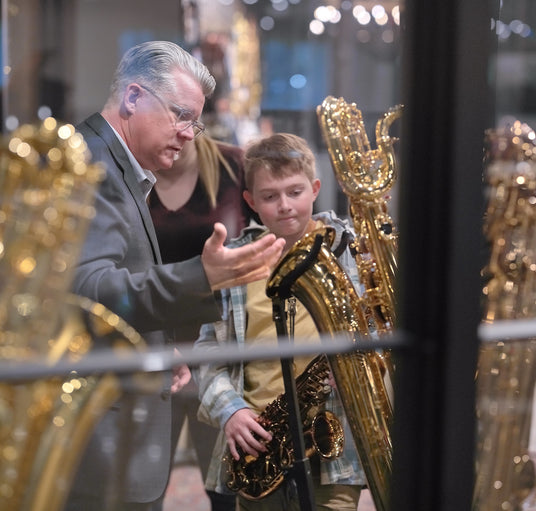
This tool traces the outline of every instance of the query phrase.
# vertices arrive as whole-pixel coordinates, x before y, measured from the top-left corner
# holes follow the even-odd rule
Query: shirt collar
[[[125,142],[116,130],[110,124],[110,126],[125,150],[125,151],[134,170],[135,177],[146,200],[154,185],[156,181],[156,177],[151,171],[147,169],[143,169],[130,150]]]

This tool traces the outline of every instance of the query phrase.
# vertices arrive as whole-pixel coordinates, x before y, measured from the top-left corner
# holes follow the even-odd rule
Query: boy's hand
[[[256,437],[267,442],[272,439],[272,435],[261,426],[257,420],[257,414],[247,407],[239,410],[232,415],[224,426],[224,430],[230,450],[231,454],[235,460],[239,460],[240,456],[237,450],[238,445],[244,453],[257,457],[260,452],[266,452],[266,447]]]
[[[225,226],[216,222],[212,236],[205,243],[201,257],[201,259],[210,285],[213,291],[245,284],[268,277],[279,258],[286,242],[282,239],[277,239],[273,234],[269,234],[254,242],[241,247],[231,249],[224,246],[227,233]]]

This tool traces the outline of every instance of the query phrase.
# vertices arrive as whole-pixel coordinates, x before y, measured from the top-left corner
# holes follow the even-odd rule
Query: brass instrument
[[[396,268],[396,233],[385,203],[385,196],[395,180],[394,140],[388,136],[388,128],[401,114],[401,106],[390,110],[378,123],[376,129],[378,149],[372,151],[366,136],[360,112],[356,106],[328,97],[317,111],[335,171],[345,193],[350,196],[353,221],[358,236],[352,245],[361,281],[366,290],[361,299],[331,250],[334,236],[332,228],[327,227],[308,234],[293,246],[273,271],[266,288],[267,296],[286,299],[288,292],[302,302],[314,320],[319,332],[329,335],[348,335],[350,342],[355,342],[356,350],[348,354],[326,356],[340,396],[377,511],[387,511],[389,504],[389,492],[392,469],[392,447],[390,431],[392,408],[384,372],[393,370],[389,358],[374,351],[360,351],[358,338],[370,338],[372,328],[377,334],[385,334],[391,331],[395,317],[394,304],[394,275]],[[258,462],[243,466],[243,459],[232,467],[230,489],[262,494],[259,488],[267,488],[280,483],[291,462],[288,458],[292,448],[287,427],[270,450],[268,458],[261,456]],[[284,420],[284,413],[275,405],[269,412],[271,424]],[[308,407],[312,399],[297,395],[300,409]],[[284,445],[282,453],[277,452],[277,445]],[[308,378],[315,377],[310,371]]]
[[[377,121],[375,132],[377,149],[371,149],[361,112],[355,103],[348,104],[344,99],[328,96],[317,109],[320,127],[330,155],[335,175],[343,191],[350,201],[350,211],[356,236],[355,256],[361,282],[364,286],[368,305],[373,316],[375,328],[378,333],[385,333],[391,331],[396,318],[394,286],[397,266],[397,233],[395,225],[389,214],[386,197],[396,180],[396,160],[393,146],[396,139],[389,136],[389,129],[393,122],[402,115],[402,106],[398,105],[392,108]]]
[[[294,464],[295,458],[288,418],[288,398],[284,392],[268,405],[258,417],[259,424],[272,434],[272,440],[264,444],[267,450],[256,457],[240,452],[240,460],[236,460],[228,454],[223,459],[229,479],[226,484],[230,490],[238,493],[243,497],[250,500],[258,500],[275,491],[283,482],[285,474]],[[331,390],[330,385],[326,383],[330,369],[326,357],[320,355],[313,360],[296,380],[296,389],[304,431],[305,452],[308,457],[316,452],[326,459],[338,457],[342,452],[344,445],[344,434],[341,423],[332,412],[322,409]]]
[[[278,296],[285,280],[301,264],[307,262],[308,266],[290,286],[291,293],[307,308],[320,332],[326,335],[347,335],[350,342],[355,342],[357,350],[348,354],[327,356],[329,363],[371,491],[373,496],[380,494],[378,509],[387,509],[387,492],[379,492],[379,488],[388,488],[391,467],[392,449],[389,428],[392,418],[391,406],[383,377],[383,363],[376,352],[358,350],[358,337],[369,339],[369,325],[364,306],[347,275],[332,252],[333,231],[328,227],[307,234],[289,251],[273,272],[267,286],[267,293],[271,296]]]
[[[500,339],[482,342],[479,353],[476,387],[477,435],[475,488],[472,509],[485,511],[499,509],[507,510],[528,509],[533,507],[535,482],[534,464],[530,457],[529,444],[536,373],[536,337],[526,338]],[[536,140],[534,131],[517,121],[510,129],[488,131],[486,135],[485,175],[487,187],[487,206],[484,229],[490,248],[489,261],[483,271],[486,282],[483,292],[483,326],[503,320],[530,320],[536,318],[536,255],[535,251],[536,229]],[[528,504],[527,499],[532,492],[533,502]]]
[[[397,166],[394,148],[395,139],[389,135],[390,126],[402,115],[403,106],[399,105],[391,108],[377,121],[375,129],[376,149],[371,148],[361,112],[355,103],[347,103],[344,99],[328,96],[317,108],[317,114],[324,139],[327,145],[335,175],[343,191],[349,200],[350,212],[356,236],[352,247],[361,283],[364,287],[361,306],[365,310],[366,327],[361,327],[360,336],[365,337],[370,331],[383,336],[392,332],[396,318],[395,283],[397,264],[397,229],[388,211],[387,194],[395,183]],[[392,420],[392,408],[390,390],[394,369],[389,351],[341,355],[330,361],[372,496],[377,510],[386,510],[389,506],[390,483],[392,470],[392,445],[390,431]],[[377,371],[377,367],[387,374],[383,379]],[[361,414],[360,405],[367,409],[368,415]],[[358,383],[360,378],[368,381],[368,385]],[[356,363],[355,358],[360,358],[360,364]],[[373,436],[370,441],[364,437]]]
[[[78,361],[88,353],[95,342],[111,348],[143,349],[144,342],[134,330],[106,308],[87,299],[69,294],[73,271],[90,220],[94,214],[93,201],[96,187],[105,174],[101,166],[88,164],[89,154],[84,140],[71,125],[62,125],[49,117],[38,126],[24,125],[2,144],[0,162],[0,357],[16,364],[46,361],[52,368],[57,361]],[[120,394],[120,384],[116,375],[84,376],[72,373],[41,379],[27,379],[9,383],[0,381],[0,509],[7,511],[61,511],[76,468],[95,424]]]

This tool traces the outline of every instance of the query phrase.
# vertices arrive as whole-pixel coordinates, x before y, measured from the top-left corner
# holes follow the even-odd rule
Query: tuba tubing
[[[330,249],[334,238],[333,228],[326,227],[309,233],[292,247],[274,270],[267,284],[267,294],[272,297],[287,293],[290,275],[297,277],[289,288],[291,293],[305,306],[313,318],[320,333],[335,336],[347,334],[350,341],[355,343],[356,350],[348,354],[331,355],[327,357],[352,433],[353,438],[367,478],[369,488],[378,511],[387,511],[389,503],[389,486],[392,470],[392,445],[390,431],[392,420],[392,409],[382,373],[382,363],[377,352],[359,350],[359,338],[369,338],[368,324],[361,301],[351,282]],[[318,255],[314,258],[309,257],[313,246]],[[302,265],[309,260],[309,265],[305,270]],[[318,240],[322,241],[318,250]]]

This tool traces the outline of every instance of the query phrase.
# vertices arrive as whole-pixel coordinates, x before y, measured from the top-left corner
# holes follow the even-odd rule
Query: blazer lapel
[[[154,258],[156,263],[161,264],[162,262],[159,246],[153,222],[144,196],[136,179],[134,171],[127,154],[123,146],[106,120],[99,114],[93,114],[87,121],[88,125],[103,139],[110,150],[117,166],[122,172],[125,183],[131,194],[134,198],[143,222],[144,227],[150,242]]]

